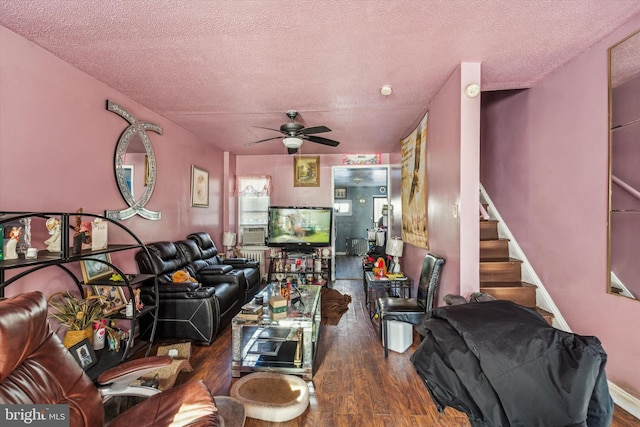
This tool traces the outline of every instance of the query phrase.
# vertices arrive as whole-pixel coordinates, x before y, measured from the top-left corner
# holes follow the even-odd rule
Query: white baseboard
[[[609,381],[608,384],[610,393],[616,405],[620,406],[623,409],[628,412],[636,418],[640,419],[640,399],[633,396],[613,383]]]
[[[554,314],[553,326],[564,331],[571,332],[571,329],[538,276],[529,262],[521,248],[496,209],[487,193],[481,184],[480,189],[482,196],[488,205],[488,211],[492,218],[496,219],[499,223],[499,233],[500,237],[509,239],[509,251],[517,258],[523,261],[522,268],[523,280],[537,286],[536,294],[537,300],[537,304],[543,309]],[[613,383],[609,381],[609,391],[615,403],[635,417],[640,419],[640,400],[627,392]]]

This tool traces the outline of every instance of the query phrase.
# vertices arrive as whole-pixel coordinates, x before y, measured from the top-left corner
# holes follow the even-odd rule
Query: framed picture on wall
[[[191,174],[191,207],[209,207],[209,175],[208,171],[192,165]]]
[[[294,156],[294,187],[320,187],[320,156]]]

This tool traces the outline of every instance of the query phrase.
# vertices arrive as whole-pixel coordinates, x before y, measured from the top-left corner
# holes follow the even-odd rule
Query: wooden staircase
[[[490,219],[486,220],[480,217],[480,292],[485,292],[498,299],[505,300],[510,300],[518,304],[535,309],[551,324],[553,318],[552,314],[537,307],[536,300],[536,286],[522,281],[522,275],[521,271],[522,261],[518,259],[510,257],[509,248],[509,240],[498,237],[498,220]]]

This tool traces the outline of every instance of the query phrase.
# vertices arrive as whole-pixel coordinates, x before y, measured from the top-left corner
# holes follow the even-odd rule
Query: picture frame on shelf
[[[132,165],[123,165],[122,168],[123,168],[124,176],[126,187],[128,190],[132,198],[135,200],[134,191],[134,166]]]
[[[334,198],[339,199],[345,199],[347,196],[347,189],[345,188],[335,188],[334,193]]]
[[[194,165],[191,165],[191,207],[209,207],[209,172]]]
[[[97,218],[92,222],[91,229],[92,238],[91,241],[91,248],[93,251],[107,249],[108,245],[108,222]]]
[[[89,282],[102,278],[110,276],[115,272],[110,265],[111,263],[111,258],[109,253],[105,253],[103,254],[95,254],[90,256],[92,257],[80,261],[81,270],[83,278],[85,284],[89,284]]]
[[[82,368],[85,372],[92,367],[97,363],[97,358],[92,346],[89,340],[86,338],[69,348],[70,352],[74,358]]]
[[[109,315],[114,314],[125,308],[128,302],[122,286],[108,285],[92,285],[93,294],[104,298],[101,301],[102,308],[105,315]]]
[[[320,187],[320,156],[294,156],[294,187]]]

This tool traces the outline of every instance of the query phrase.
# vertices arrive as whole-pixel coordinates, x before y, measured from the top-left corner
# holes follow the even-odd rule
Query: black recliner
[[[243,272],[246,283],[244,302],[248,302],[259,292],[261,279],[260,274],[260,266],[258,262],[250,260],[246,258],[227,258],[223,259],[219,256],[215,244],[208,233],[203,232],[189,234],[187,238],[196,242],[201,252],[201,260],[205,262],[210,266],[215,265],[227,265],[231,266],[233,270],[238,270]]]
[[[208,345],[214,341],[219,332],[224,326],[222,320],[228,321],[239,311],[241,304],[239,300],[242,294],[239,289],[238,280],[205,284],[201,283],[177,283],[172,281],[172,274],[180,270],[185,270],[193,277],[199,280],[184,252],[171,242],[156,242],[146,245],[150,256],[144,251],[137,252],[135,257],[140,273],[157,275],[159,283],[158,291],[159,314],[156,337],[186,339],[192,340],[195,344]],[[143,338],[150,329],[144,316],[141,320],[141,331]],[[142,294],[143,303],[152,303],[149,289],[143,289]]]
[[[204,287],[215,287],[220,309],[220,327],[221,329],[230,324],[232,319],[240,310],[245,301],[247,285],[247,281],[243,270],[235,269],[231,266],[226,264],[216,264],[212,263],[208,260],[202,259],[202,254],[200,249],[194,240],[187,239],[174,242],[179,251],[181,251],[187,263],[185,268],[189,273],[193,277]]]

